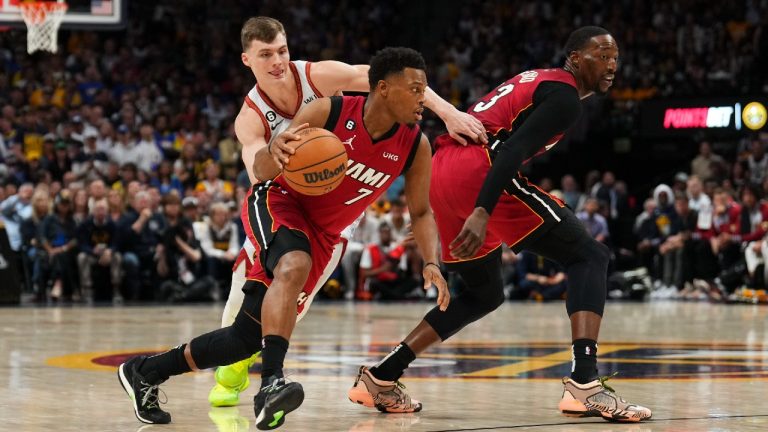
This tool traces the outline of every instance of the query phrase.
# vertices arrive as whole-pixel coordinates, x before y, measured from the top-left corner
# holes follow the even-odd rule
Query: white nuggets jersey
[[[265,131],[265,141],[268,143],[287,128],[294,116],[281,111],[259,87],[257,83],[245,97],[245,103],[258,114],[262,121]],[[316,99],[323,97],[312,81],[310,72],[312,63],[307,61],[298,60],[289,62],[290,73],[293,73],[297,85],[298,95],[295,112],[298,112],[300,108]],[[246,239],[233,268],[234,272],[246,272],[252,263],[251,261],[255,248],[249,239]],[[346,239],[351,237],[362,214],[356,221],[344,230],[342,237]],[[242,263],[246,264],[240,268]]]
[[[269,96],[260,89],[257,83],[244,99],[247,105],[259,114],[265,129],[265,141],[268,143],[287,128],[293,116],[282,111],[270,100]],[[312,82],[310,72],[312,64],[311,62],[297,60],[289,63],[290,73],[293,73],[297,87],[298,95],[295,112],[308,103],[323,96],[317,89]]]

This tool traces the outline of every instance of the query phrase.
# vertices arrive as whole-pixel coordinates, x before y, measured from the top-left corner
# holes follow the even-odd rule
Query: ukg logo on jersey
[[[346,163],[341,163],[337,168],[333,169],[325,169],[318,171],[314,172],[304,173],[304,179],[306,183],[311,184],[322,182],[333,179],[338,176],[344,173],[346,169]]]

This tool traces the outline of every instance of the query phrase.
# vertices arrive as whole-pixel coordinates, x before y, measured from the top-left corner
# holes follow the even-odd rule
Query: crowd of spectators
[[[24,31],[0,31],[0,208],[12,248],[18,255],[27,288],[38,300],[76,298],[143,300],[196,300],[221,298],[228,286],[229,270],[243,240],[238,207],[249,188],[232,122],[254,79],[240,61],[239,26],[243,16],[262,14],[282,19],[287,29],[292,58],[363,63],[378,49],[401,39],[402,29],[415,24],[399,12],[406,2],[314,2],[305,0],[263,1],[221,0],[216,2],[190,1],[130,2],[129,15],[128,27],[116,32],[61,31],[59,53],[26,55]],[[637,102],[647,98],[765,92],[768,88],[765,56],[758,55],[767,45],[768,6],[765,2],[661,1],[622,0],[617,2],[489,1],[462,1],[434,45],[420,47],[428,60],[430,81],[437,92],[460,108],[466,107],[497,84],[525,69],[561,65],[563,42],[572,28],[590,23],[610,28],[621,46],[621,67],[609,100],[588,102],[586,119],[601,122],[611,119],[610,131],[634,125]],[[701,154],[666,186],[660,184],[646,202],[610,171],[573,174],[540,181],[544,189],[561,195],[593,235],[614,250],[613,271],[646,266],[659,287],[690,297],[725,295],[743,284],[762,285],[763,226],[761,198],[768,192],[766,136],[749,137],[721,157],[713,153],[709,142],[701,142]],[[327,288],[328,295],[366,299],[419,297],[420,264],[409,231],[400,182],[363,219],[341,267]],[[567,282],[561,269],[536,257],[504,253],[510,297],[544,299],[562,298]],[[442,126],[432,117],[423,126],[431,138]],[[604,109],[621,115],[595,116]]]
[[[765,94],[768,90],[768,60],[761,54],[768,46],[768,3],[754,0],[723,2],[708,0],[631,0],[578,2],[536,1],[473,0],[460,3],[458,23],[452,25],[435,52],[436,74],[431,82],[457,106],[468,106],[504,80],[528,69],[560,66],[563,60],[562,45],[573,28],[585,25],[600,25],[610,30],[619,44],[620,52],[619,67],[608,105],[595,99],[586,103],[594,114],[586,116],[594,126],[615,128],[615,133],[630,134],[638,125],[638,102],[649,98],[701,96],[731,96],[743,94]],[[595,115],[603,112],[612,112],[611,116]]]
[[[442,53],[444,63],[440,68],[440,84],[447,83],[457,102],[469,104],[487,92],[488,83],[498,83],[525,69],[560,66],[563,53],[558,49],[572,29],[581,25],[600,25],[610,30],[619,43],[621,62],[612,96],[619,100],[640,100],[658,96],[724,95],[767,91],[766,62],[759,54],[768,44],[768,5],[759,1],[720,2],[696,0],[653,1],[631,0],[578,2],[530,1],[463,1],[458,26],[448,26],[452,29],[438,51]]]

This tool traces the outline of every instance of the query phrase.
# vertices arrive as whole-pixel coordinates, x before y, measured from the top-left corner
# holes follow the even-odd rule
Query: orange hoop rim
[[[66,3],[62,2],[52,1],[31,1],[29,2],[25,2],[19,3],[19,9],[24,10],[44,10],[47,12],[64,9],[65,10],[69,7]]]
[[[68,7],[67,3],[63,2],[53,1],[30,1],[26,2],[22,2],[18,4],[18,7],[23,10],[28,9],[43,9],[50,10],[63,9],[67,9]]]
[[[50,13],[57,12],[65,12],[68,8],[67,3],[55,1],[30,1],[28,2],[23,2],[19,3],[19,7],[21,10],[23,17],[27,23],[36,24],[42,23]]]

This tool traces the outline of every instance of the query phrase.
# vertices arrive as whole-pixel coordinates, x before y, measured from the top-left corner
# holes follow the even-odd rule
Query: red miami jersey
[[[307,220],[320,230],[335,236],[356,220],[390,185],[397,177],[406,171],[412,162],[422,135],[418,125],[409,126],[396,123],[392,128],[380,138],[373,140],[365,128],[363,121],[363,109],[367,98],[360,96],[335,96],[331,98],[331,110],[325,128],[331,131],[343,142],[349,159],[345,178],[338,187],[329,193],[318,196],[303,195],[291,189],[281,175],[274,180],[293,197],[303,210]]]
[[[523,72],[504,82],[473,105],[467,112],[481,121],[487,132],[493,136],[489,141],[489,145],[493,149],[495,144],[499,144],[505,141],[513,131],[524,122],[533,106],[533,97],[535,91],[542,82],[551,81],[563,82],[576,88],[575,78],[570,72],[559,68],[551,69],[537,69]],[[539,155],[550,149],[562,138],[563,134],[557,134],[535,155]]]

